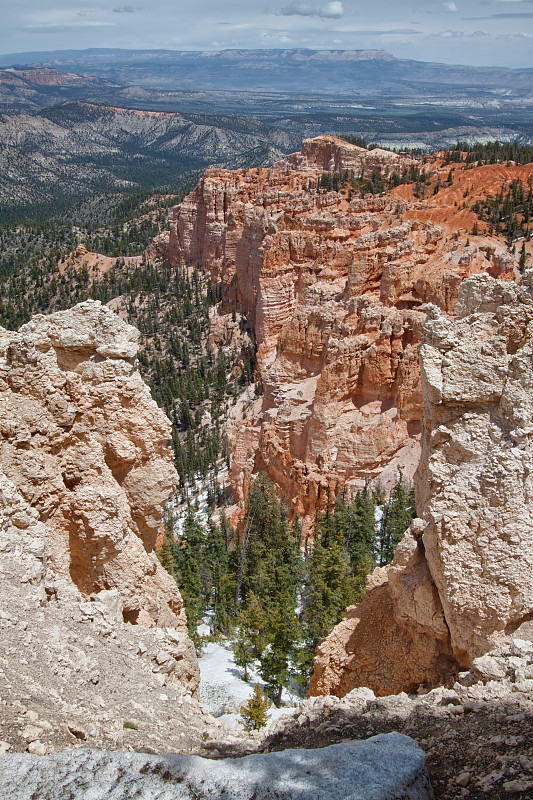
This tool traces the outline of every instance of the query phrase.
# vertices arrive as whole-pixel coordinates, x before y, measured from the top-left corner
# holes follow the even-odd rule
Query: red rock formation
[[[498,241],[480,235],[470,242],[458,222],[473,224],[474,213],[448,205],[448,222],[442,221],[446,196],[439,193],[426,202],[413,197],[413,187],[401,186],[389,195],[347,199],[347,194],[308,192],[309,178],[317,178],[325,167],[351,168],[349,159],[383,160],[382,171],[412,163],[385,151],[366,151],[329,136],[305,142],[302,157],[289,157],[280,168],[241,171],[208,170],[194,191],[172,212],[169,237],[160,237],[155,246],[177,265],[197,264],[210,271],[213,282],[221,282],[227,304],[239,304],[255,327],[258,346],[258,369],[264,388],[262,410],[236,433],[231,480],[236,498],[241,501],[251,469],[264,469],[275,481],[293,513],[310,520],[317,505],[323,507],[342,485],[361,486],[366,477],[381,475],[385,485],[395,479],[399,465],[410,478],[418,461],[422,405],[417,353],[424,315],[420,307],[427,300],[452,313],[463,278],[483,271],[512,280],[516,273],[515,261]],[[473,170],[459,174],[458,180],[471,180]],[[289,170],[290,163],[306,166],[304,171]]]
[[[69,310],[48,316],[37,315],[16,334],[0,328],[0,467],[48,527],[47,556],[50,590],[59,595],[87,594],[116,588],[123,598],[125,619],[148,625],[172,626],[185,630],[185,614],[177,587],[153,554],[163,507],[178,481],[168,445],[171,423],[153,401],[135,365],[139,333],[98,301],[86,301]]]

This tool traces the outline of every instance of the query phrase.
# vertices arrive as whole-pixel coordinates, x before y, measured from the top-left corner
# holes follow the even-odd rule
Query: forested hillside
[[[162,546],[158,554],[163,565],[176,579],[185,603],[190,635],[199,644],[196,629],[205,615],[210,616],[212,635],[233,637],[235,660],[246,676],[250,667],[258,664],[270,697],[279,707],[283,688],[296,684],[305,690],[311,672],[316,645],[343,618],[346,607],[359,601],[364,594],[366,577],[374,568],[390,563],[396,546],[415,514],[414,493],[400,476],[388,499],[378,487],[372,490],[368,486],[351,496],[342,495],[330,509],[316,516],[313,540],[303,541],[299,522],[288,523],[286,508],[276,495],[274,484],[261,472],[253,482],[243,514],[233,528],[223,513],[218,524],[210,517],[205,529],[191,505],[177,529],[173,512],[169,511]]]
[[[141,346],[138,357],[143,376],[150,386],[154,397],[173,422],[172,444],[183,491],[200,477],[212,474],[214,491],[218,492],[216,476],[223,454],[222,427],[230,401],[252,380],[255,360],[254,336],[244,317],[234,312],[227,321],[227,333],[220,340],[209,342],[212,315],[219,316],[217,291],[202,273],[192,270],[177,270],[162,262],[148,262],[143,253],[156,234],[166,226],[166,209],[180,198],[174,195],[141,194],[133,197],[109,195],[95,197],[64,214],[38,221],[30,220],[20,224],[4,224],[0,229],[0,324],[13,331],[35,314],[65,309],[90,297],[109,304],[141,331]],[[103,255],[91,257],[86,254],[88,249]]]

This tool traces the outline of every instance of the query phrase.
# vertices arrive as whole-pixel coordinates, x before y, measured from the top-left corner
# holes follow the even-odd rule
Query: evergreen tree
[[[160,549],[155,552],[161,564],[170,575],[175,578],[175,542],[172,530],[173,521],[171,513],[165,515],[164,522],[164,532],[162,545]]]
[[[238,632],[234,644],[234,653],[235,663],[244,669],[244,680],[248,681],[248,668],[255,660],[261,658],[265,645],[265,630],[266,620],[258,597],[252,591],[238,618]]]
[[[245,601],[252,590],[259,598],[264,612],[267,616],[277,605],[279,596],[286,593],[292,597],[291,603],[295,604],[302,573],[302,560],[299,548],[299,535],[298,528],[289,526],[284,508],[276,496],[274,486],[268,477],[261,473],[256,478],[250,490],[247,502],[246,513],[238,543],[239,559],[236,592],[236,602]]]
[[[204,590],[201,570],[203,563],[204,535],[193,510],[190,506],[187,511],[182,530],[175,549],[175,575],[184,603],[187,619],[188,631],[195,644],[199,645],[197,629],[205,610]]]
[[[263,692],[259,684],[256,684],[253,692],[246,704],[241,705],[241,718],[239,721],[246,731],[258,730],[266,726],[268,719],[268,710],[270,706],[270,702]]]
[[[526,253],[525,242],[524,242],[521,249],[519,261],[519,269],[522,274],[524,273],[526,265],[527,254]]]
[[[303,592],[303,604],[302,611],[304,642],[302,657],[302,669],[306,678],[310,674],[316,646],[342,618],[347,607],[355,601],[355,587],[350,565],[350,560],[343,541],[336,537],[320,535],[320,526],[315,531],[315,539],[307,559],[307,575]]]
[[[379,561],[380,566],[387,564],[392,560],[395,548],[403,536],[411,521],[416,516],[414,490],[405,483],[400,471],[400,476],[383,508],[382,516],[379,525],[378,537]]]
[[[341,498],[339,509],[334,512],[336,518],[340,511],[344,519],[344,538],[349,556],[353,575],[358,577],[354,585],[360,597],[364,591],[366,576],[373,568],[376,536],[376,523],[375,519],[376,507],[376,502],[370,491],[368,484],[366,483],[364,489],[357,492],[354,502],[347,506]]]
[[[298,644],[300,637],[299,623],[291,594],[287,592],[279,597],[278,602],[268,623],[267,645],[260,659],[260,673],[265,681],[267,693],[278,708],[280,706],[283,688],[290,686],[290,680],[295,674],[295,664],[298,652]]]
[[[229,621],[231,598],[231,582],[229,568],[229,558],[228,547],[223,522],[219,527],[209,520],[204,549],[204,561],[205,569],[204,588],[208,601],[208,606],[213,612],[213,619],[212,632],[227,632]],[[224,516],[223,521],[227,526],[227,521]]]

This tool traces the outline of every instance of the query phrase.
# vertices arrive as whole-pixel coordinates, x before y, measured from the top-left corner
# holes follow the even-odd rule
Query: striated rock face
[[[377,148],[370,150],[349,143],[337,137],[329,135],[323,135],[315,138],[303,140],[301,152],[291,154],[277,164],[280,169],[286,169],[307,170],[325,172],[339,172],[352,169],[358,177],[371,177],[374,171],[378,172],[384,177],[389,177],[392,172],[399,171],[413,161],[390,151]]]
[[[252,472],[262,468],[273,478],[292,513],[310,524],[316,507],[323,508],[342,486],[361,487],[365,478],[380,475],[385,488],[396,479],[398,465],[410,479],[418,462],[422,404],[417,348],[422,338],[423,303],[430,302],[452,314],[463,278],[482,271],[507,279],[515,279],[516,262],[495,239],[479,235],[472,244],[458,228],[473,225],[474,215],[457,207],[456,195],[437,194],[431,203],[407,198],[405,185],[389,195],[351,199],[340,193],[319,194],[307,191],[310,178],[316,180],[324,169],[351,168],[348,158],[382,159],[399,169],[411,162],[386,151],[366,151],[329,136],[307,141],[300,157],[290,157],[283,169],[236,171],[208,170],[194,191],[172,212],[169,234],[156,240],[153,247],[178,265],[199,265],[210,272],[213,282],[221,282],[226,303],[242,307],[255,329],[258,346],[258,374],[264,389],[262,406],[227,437],[233,444],[231,477],[235,498],[242,501]],[[471,182],[473,170],[465,174]]]
[[[216,721],[202,709],[197,700],[198,670],[193,646],[185,630],[125,624],[123,620],[124,601],[116,589],[103,590],[87,598],[72,591],[58,599],[50,592],[55,578],[48,559],[51,541],[49,522],[40,520],[37,508],[29,505],[13,482],[0,470],[0,640],[2,644],[2,663],[0,671],[0,697],[5,698],[0,704],[0,757],[7,750],[44,754],[69,749],[81,741],[95,748],[120,750],[149,745],[165,752],[176,750],[187,751],[201,747],[203,731],[217,735]],[[125,720],[133,723],[132,729],[125,729]]]
[[[356,686],[368,686],[381,695],[443,682],[460,668],[470,668],[477,657],[514,636],[533,639],[533,564],[531,467],[533,448],[533,370],[533,273],[528,273],[519,285],[501,282],[483,274],[463,282],[454,323],[444,317],[436,306],[427,306],[426,336],[420,350],[424,413],[421,462],[414,478],[419,516],[398,546],[391,567],[378,570],[370,578],[369,590],[361,604],[348,610],[347,616],[318,647],[310,693],[343,695]]]
[[[186,631],[182,601],[174,582],[159,564],[153,551],[163,507],[177,480],[168,445],[171,425],[152,399],[135,366],[138,332],[96,301],[87,301],[69,310],[48,316],[38,315],[16,333],[0,329],[0,394],[1,468],[46,528],[46,587],[49,596],[67,597],[86,596],[105,590],[118,590],[122,599],[124,620],[150,625],[169,626]]]

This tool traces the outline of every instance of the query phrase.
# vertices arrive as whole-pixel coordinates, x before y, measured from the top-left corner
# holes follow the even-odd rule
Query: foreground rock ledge
[[[48,757],[18,754],[2,758],[0,780],[0,796],[16,800],[27,800],[38,797],[42,800],[96,800],[157,800],[190,800],[201,797],[229,800],[341,800],[431,800],[433,794],[425,768],[425,754],[412,739],[394,732],[366,740],[311,750],[295,750],[248,756],[240,759],[215,761],[193,756],[155,756],[143,754],[113,753],[84,749]]]

